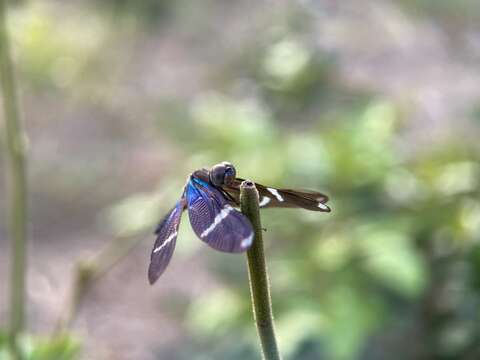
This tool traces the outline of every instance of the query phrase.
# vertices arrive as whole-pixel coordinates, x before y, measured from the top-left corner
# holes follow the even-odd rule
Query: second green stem
[[[0,83],[3,96],[3,103],[5,118],[5,135],[6,157],[8,167],[6,172],[8,187],[7,192],[9,196],[9,233],[12,246],[10,290],[10,342],[15,353],[17,336],[24,330],[25,318],[25,285],[26,263],[27,217],[27,192],[25,142],[25,137],[20,120],[12,60],[10,54],[10,44],[7,29],[6,0],[0,0]]]

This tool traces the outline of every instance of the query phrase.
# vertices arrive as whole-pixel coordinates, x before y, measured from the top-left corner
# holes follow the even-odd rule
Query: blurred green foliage
[[[70,336],[61,335],[63,336],[52,337],[50,338],[42,337],[22,336],[19,340],[19,349],[21,353],[21,358],[25,360],[71,360],[78,359],[80,354],[80,344],[77,339]],[[9,354],[8,347],[8,340],[6,335],[0,333],[0,360],[9,360],[12,358]]]
[[[86,74],[86,70],[94,58],[94,54],[102,43],[106,34],[105,24],[99,16],[94,16],[90,14],[80,13],[71,16],[65,21],[59,20],[58,16],[49,5],[37,2],[29,7],[22,7],[10,17],[11,28],[16,30],[12,31],[13,39],[17,46],[19,59],[21,59],[21,68],[28,78],[30,83],[35,86],[44,87],[52,86],[62,88],[70,88],[77,85],[80,77]],[[81,33],[77,30],[82,27]]]

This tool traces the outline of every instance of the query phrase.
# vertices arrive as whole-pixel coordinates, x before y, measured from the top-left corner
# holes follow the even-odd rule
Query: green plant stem
[[[10,298],[10,331],[11,344],[15,345],[18,334],[23,331],[25,323],[25,284],[26,262],[27,214],[27,190],[25,144],[25,136],[21,125],[18,107],[17,92],[10,53],[10,45],[6,22],[6,0],[0,0],[0,80],[3,97],[3,102],[5,121],[5,139],[7,166],[7,193],[9,197],[9,232],[11,239],[11,249],[12,253],[11,261]]]
[[[251,247],[247,252],[247,260],[252,302],[254,316],[262,348],[263,357],[267,360],[276,360],[281,359],[278,348],[275,334],[270,291],[266,262],[265,258],[259,209],[259,201],[258,192],[253,182],[246,180],[241,184],[240,191],[241,212],[251,221],[254,231],[254,239]]]

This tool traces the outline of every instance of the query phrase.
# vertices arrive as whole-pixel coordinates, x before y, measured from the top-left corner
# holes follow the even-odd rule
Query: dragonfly
[[[151,254],[148,276],[150,284],[154,284],[165,270],[171,259],[175,246],[182,214],[187,208],[191,226],[197,237],[216,250],[228,253],[240,253],[246,251],[251,245],[254,239],[254,232],[250,221],[237,209],[240,205],[240,186],[244,179],[236,177],[236,168],[230,163],[225,161],[215,165],[210,169],[202,169],[194,171],[188,178],[180,199],[160,223],[155,230],[156,239]],[[327,204],[328,196],[316,191],[283,189],[268,187],[255,182],[259,195],[259,208],[302,208],[313,211],[330,212],[331,208]]]

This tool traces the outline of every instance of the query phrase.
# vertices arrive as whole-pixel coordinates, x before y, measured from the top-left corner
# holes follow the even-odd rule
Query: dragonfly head
[[[222,163],[214,165],[211,169],[209,173],[209,177],[212,184],[216,186],[228,185],[232,184],[236,177],[236,172],[235,168],[231,163],[227,162],[222,162]]]

